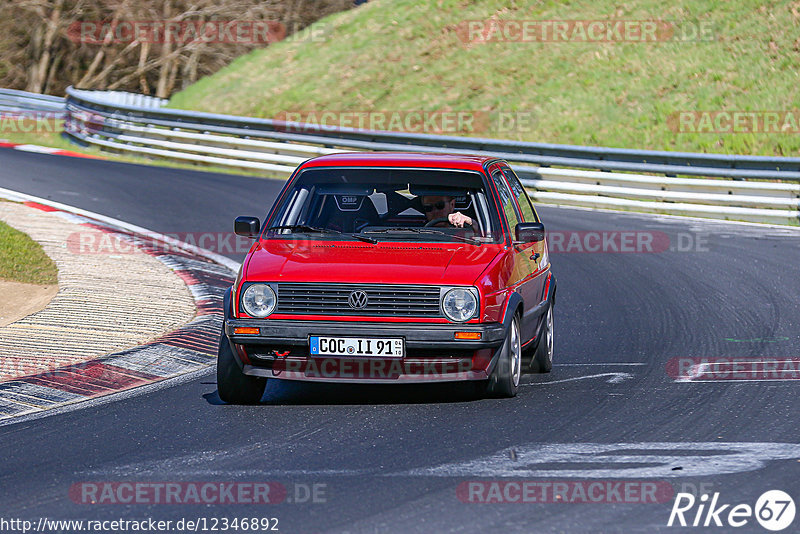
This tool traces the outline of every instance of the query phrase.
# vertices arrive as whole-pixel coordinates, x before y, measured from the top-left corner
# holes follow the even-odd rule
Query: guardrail
[[[66,101],[64,98],[8,89],[0,89],[0,113],[6,114],[25,113],[45,113],[62,119],[66,114]]]
[[[530,194],[533,199],[543,203],[680,215],[796,225],[800,216],[800,184],[707,179],[676,178],[563,169],[543,168],[524,169],[514,168],[522,176],[536,175],[537,179],[522,179],[523,184],[533,190]]]
[[[159,108],[167,104],[169,100],[151,96],[121,91],[102,91],[82,90],[70,88],[71,95],[82,95],[96,102],[102,102],[110,106],[126,106],[152,109]]]
[[[269,176],[285,177],[301,162],[312,156],[350,150],[377,150],[487,154],[508,159],[536,201],[545,203],[731,219],[796,225],[800,216],[800,158],[789,158],[682,153],[589,147],[337,128],[333,129],[311,125],[163,108],[163,102],[149,102],[140,106],[135,100],[109,99],[105,92],[82,91],[71,88],[67,90],[65,133],[79,144],[99,146],[104,149],[172,160],[255,170]]]

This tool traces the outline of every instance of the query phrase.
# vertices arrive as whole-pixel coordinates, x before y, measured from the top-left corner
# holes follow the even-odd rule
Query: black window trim
[[[516,196],[508,183],[503,171],[503,166],[501,163],[497,170],[493,171],[490,176],[494,183],[494,174],[499,173],[502,180],[502,184],[507,188],[512,200],[512,207],[517,217],[517,222],[524,222],[524,218],[521,214],[517,205]],[[506,216],[505,211],[501,205],[499,211],[506,220],[506,224],[509,230],[509,234],[513,236],[514,232],[514,227],[512,227]]]
[[[534,221],[524,221],[527,222],[534,222],[538,223],[540,220],[531,200],[519,178],[513,170],[510,165],[500,165],[504,172],[507,171],[512,175],[517,182],[521,188],[524,193],[523,197],[524,196],[534,216]],[[517,198],[517,202],[519,202],[518,196],[514,198]],[[511,186],[510,179],[508,184]],[[522,211],[522,207],[520,206],[520,211]],[[508,177],[505,178],[508,180]],[[522,219],[524,220],[524,216]]]

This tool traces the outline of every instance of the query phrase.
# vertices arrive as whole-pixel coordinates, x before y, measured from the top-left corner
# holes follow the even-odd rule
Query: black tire
[[[519,316],[515,314],[505,340],[501,348],[498,360],[486,384],[486,392],[489,396],[501,398],[511,398],[517,395],[521,375],[522,359],[521,343],[519,321]]]
[[[258,404],[264,394],[267,378],[250,376],[243,373],[235,359],[230,342],[224,331],[220,338],[218,351],[217,372],[217,381],[218,393],[222,401],[231,404]]]
[[[553,325],[553,305],[551,304],[545,313],[540,331],[539,339],[537,347],[530,364],[531,371],[535,373],[549,373],[552,368],[554,342]]]

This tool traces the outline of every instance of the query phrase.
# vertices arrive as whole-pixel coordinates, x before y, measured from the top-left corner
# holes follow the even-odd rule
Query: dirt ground
[[[0,327],[5,326],[44,308],[58,292],[58,285],[46,285],[46,286],[0,280]]]

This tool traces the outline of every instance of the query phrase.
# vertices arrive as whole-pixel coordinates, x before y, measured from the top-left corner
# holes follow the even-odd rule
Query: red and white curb
[[[10,142],[0,138],[0,148],[12,148],[21,151],[47,154],[74,157],[94,159],[106,159],[101,156],[91,155],[68,150],[54,148],[37,145]]]
[[[183,279],[193,296],[197,312],[196,317],[185,325],[146,344],[77,364],[69,365],[0,383],[0,424],[17,421],[20,416],[46,415],[48,410],[55,413],[68,406],[208,369],[216,363],[217,347],[223,319],[222,302],[225,291],[233,282],[238,264],[214,253],[126,223],[50,201],[0,188],[0,197],[23,202],[29,206],[53,212],[72,222],[114,235],[115,239],[125,240],[163,263]]]

